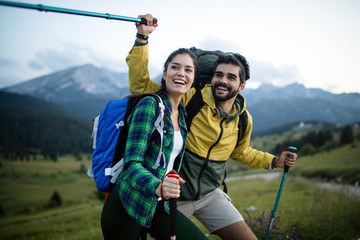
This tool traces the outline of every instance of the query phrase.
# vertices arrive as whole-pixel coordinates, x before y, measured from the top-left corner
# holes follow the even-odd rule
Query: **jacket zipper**
[[[211,151],[219,142],[222,136],[223,132],[223,128],[222,123],[224,122],[225,118],[221,120],[220,125],[220,134],[216,142],[210,147],[208,152],[204,163],[199,173],[198,181],[197,183],[198,187],[198,191],[196,195],[195,199],[199,199],[201,190],[200,182],[202,175],[209,160],[209,158]]]

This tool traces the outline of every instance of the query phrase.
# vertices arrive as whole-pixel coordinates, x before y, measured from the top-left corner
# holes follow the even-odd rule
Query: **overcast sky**
[[[334,93],[351,92],[360,93],[360,81],[359,77],[360,63],[360,0],[295,0],[291,1],[281,0],[254,0],[250,1],[236,0],[229,1],[195,0],[174,1],[170,0],[151,1],[135,0],[128,1],[110,0],[53,0],[41,1],[17,0],[21,2],[134,17],[144,13],[151,13],[159,19],[159,26],[149,39],[150,55],[150,73],[153,78],[160,73],[166,57],[174,50],[180,47],[198,47],[210,50],[217,50],[238,52],[248,58],[252,75],[246,87],[253,88],[263,83],[270,83],[277,86],[282,86],[297,82],[309,88],[320,88]],[[134,42],[136,31],[134,23],[128,22],[39,11],[4,6],[0,6],[0,88],[16,84],[37,77],[70,67],[89,63],[115,71],[127,71],[125,59]]]

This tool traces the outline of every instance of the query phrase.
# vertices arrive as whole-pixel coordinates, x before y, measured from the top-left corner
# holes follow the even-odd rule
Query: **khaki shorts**
[[[189,218],[193,216],[199,220],[209,231],[211,233],[217,230],[230,225],[237,222],[245,220],[233,205],[229,196],[220,189],[217,189],[209,193],[199,200],[195,201],[178,201],[177,206],[178,210],[180,211]]]

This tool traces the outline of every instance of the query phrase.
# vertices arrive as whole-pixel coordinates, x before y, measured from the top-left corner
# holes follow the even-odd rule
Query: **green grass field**
[[[0,239],[102,239],[100,224],[100,216],[103,202],[96,198],[96,188],[93,179],[88,178],[83,169],[91,164],[86,155],[82,161],[76,161],[73,156],[64,156],[59,158],[57,162],[52,162],[40,160],[27,162],[12,162],[0,160],[0,205],[1,209],[0,226]],[[299,157],[296,167],[290,170],[282,194],[279,206],[276,215],[279,219],[276,225],[278,229],[271,234],[271,239],[282,239],[275,232],[289,233],[295,225],[295,232],[299,236],[295,239],[347,239],[351,240],[360,238],[360,198],[333,191],[326,190],[318,187],[313,182],[301,177],[333,176],[334,181],[341,181],[347,183],[359,180],[360,166],[360,143],[358,142],[353,146],[347,145],[330,152],[322,153],[306,157]],[[249,180],[240,179],[228,183],[228,192],[234,204],[251,226],[259,239],[264,239],[269,213],[273,208],[281,178],[268,181],[259,179]],[[62,202],[60,207],[49,209],[45,207],[56,190],[60,194]],[[249,212],[251,219],[247,217],[245,209],[253,205],[257,209]],[[247,170],[246,174],[266,172],[266,170]],[[203,231],[207,233],[206,229],[198,222],[194,220]],[[219,239],[210,234],[210,239]],[[238,172],[231,175],[244,174],[244,172]]]

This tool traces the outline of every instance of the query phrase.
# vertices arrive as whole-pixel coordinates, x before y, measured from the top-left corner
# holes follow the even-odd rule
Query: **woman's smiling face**
[[[163,73],[163,78],[166,84],[166,88],[169,94],[182,95],[186,93],[191,87],[194,81],[195,75],[195,67],[193,59],[187,54],[177,54],[171,61],[168,65],[167,69]]]

